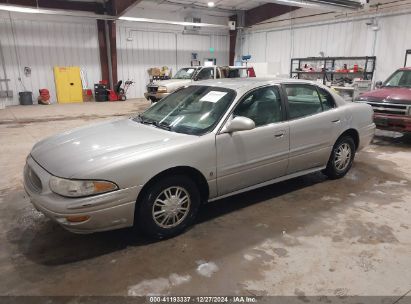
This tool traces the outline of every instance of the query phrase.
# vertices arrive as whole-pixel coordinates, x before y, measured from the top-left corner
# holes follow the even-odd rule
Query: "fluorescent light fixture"
[[[211,1],[207,3],[208,7],[212,8],[213,7],[215,6],[215,3]]]
[[[348,1],[347,2],[347,4],[343,3],[335,3],[317,0],[267,0],[267,2],[280,4],[292,6],[309,8],[330,11],[328,10],[341,11],[351,11],[359,8],[360,7],[355,7],[355,1]],[[352,2],[352,4],[349,4],[348,2]]]
[[[52,9],[34,8],[21,6],[11,5],[6,5],[0,4],[0,11],[4,11],[20,13],[38,14],[49,15],[53,15],[70,16],[88,18],[98,19],[105,20],[114,20],[117,19],[113,16],[109,16],[90,13],[75,11],[66,10]]]
[[[21,6],[10,5],[6,5],[0,4],[0,11],[6,11],[20,13],[40,14],[49,15],[56,15],[77,17],[90,18],[104,20],[117,20],[115,16],[102,15],[96,14],[73,11],[54,9],[33,8]],[[120,17],[118,19],[126,21],[147,23],[164,24],[201,27],[215,28],[228,29],[228,25],[213,24],[203,23],[185,22],[173,21],[157,19],[141,18],[131,17]]]
[[[150,23],[175,25],[186,26],[206,27],[217,28],[228,29],[228,25],[211,24],[205,23],[184,22],[177,21],[173,21],[157,19],[142,18],[130,17],[124,17],[124,16],[119,18],[119,20],[135,22]]]
[[[5,5],[1,5],[0,3],[0,10],[13,12],[30,13],[35,13],[35,14],[39,13],[40,10],[37,8],[32,8],[19,6]]]

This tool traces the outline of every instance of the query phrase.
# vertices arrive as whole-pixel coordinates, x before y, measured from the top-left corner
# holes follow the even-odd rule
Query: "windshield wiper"
[[[141,114],[137,116],[140,122],[140,123],[150,125],[156,126],[155,127],[167,130],[171,130],[171,127],[167,124],[163,123],[153,120],[144,119],[141,115]]]
[[[159,122],[155,122],[154,124],[156,127],[164,129],[169,131],[171,130],[171,126],[165,123]]]

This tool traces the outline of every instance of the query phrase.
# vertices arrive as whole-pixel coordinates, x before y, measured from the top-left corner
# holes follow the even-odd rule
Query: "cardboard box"
[[[159,68],[151,68],[147,70],[149,71],[148,72],[149,76],[160,76],[161,72]]]

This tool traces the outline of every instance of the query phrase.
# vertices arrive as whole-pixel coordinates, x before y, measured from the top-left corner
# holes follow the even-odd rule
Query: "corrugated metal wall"
[[[411,14],[384,16],[377,18],[380,28],[376,36],[373,30],[367,26],[365,20],[350,20],[324,24],[303,26],[292,28],[273,29],[264,31],[249,31],[242,36],[242,54],[252,54],[252,62],[279,62],[279,74],[289,74],[291,57],[301,57],[318,56],[321,51],[327,56],[373,56],[374,42],[374,37],[376,37],[375,52],[377,63],[374,80],[382,80],[389,76],[395,69],[402,67],[406,49],[411,49],[411,26]]]
[[[12,80],[9,84],[15,95],[13,99],[0,99],[4,106],[18,104],[18,92],[24,89],[18,80],[19,74],[26,89],[33,92],[34,98],[37,98],[39,88],[46,88],[50,90],[52,100],[56,101],[53,67],[57,65],[62,66],[79,66],[85,71],[90,87],[101,78],[101,74],[97,33],[97,26],[95,20],[87,21],[77,19],[60,21],[42,20],[35,20],[13,19],[14,37],[10,19],[0,16],[0,39],[4,52],[8,77]],[[24,67],[29,67],[33,70],[31,76],[26,77],[23,71]],[[18,66],[18,58],[20,62],[20,70]]]
[[[191,57],[191,53],[196,52],[203,63],[203,58],[216,57],[218,65],[228,65],[229,39],[227,34],[219,33],[199,35],[193,35],[183,34],[181,28],[179,30],[159,28],[154,29],[144,28],[128,23],[117,22],[118,78],[125,80],[129,79],[136,82],[130,89],[128,95],[129,98],[143,97],[149,78],[147,70],[152,67],[158,67],[167,66],[173,70],[173,74],[181,67],[190,65]],[[215,54],[210,53],[210,47],[215,48]],[[132,42],[127,40],[128,36],[132,38]]]
[[[376,80],[384,80],[393,72],[395,68],[404,66],[405,52],[406,49],[411,49],[411,14],[398,16],[392,16],[381,19],[380,26],[381,29],[378,33],[376,43],[377,69],[377,75]],[[407,65],[411,66],[410,61]]]

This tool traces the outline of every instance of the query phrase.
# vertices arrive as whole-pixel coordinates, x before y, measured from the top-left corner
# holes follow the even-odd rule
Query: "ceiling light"
[[[39,9],[35,8],[22,7],[18,6],[4,5],[0,5],[0,10],[13,12],[30,13],[39,13]]]
[[[228,25],[213,24],[205,23],[182,22],[178,21],[163,20],[157,19],[143,18],[122,16],[118,18],[119,20],[135,22],[151,23],[160,24],[167,24],[174,25],[187,26],[206,27],[215,28],[228,29]]]
[[[207,6],[211,8],[215,6],[215,3],[211,1],[210,2],[209,1],[207,5],[209,5]]]
[[[362,7],[361,3],[354,1],[334,1],[340,3],[335,3],[324,0],[266,0],[266,2],[272,3],[276,3],[285,5],[310,8],[322,10],[327,10],[327,11],[331,9],[337,11],[344,11],[355,10]]]
[[[115,16],[101,15],[97,14],[78,11],[74,11],[58,9],[52,9],[34,8],[21,6],[11,5],[7,5],[0,4],[0,11],[4,11],[20,13],[36,14],[51,15],[71,16],[76,17],[91,18],[95,19],[108,20],[115,20],[116,18]]]

